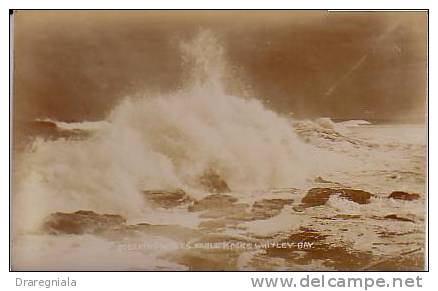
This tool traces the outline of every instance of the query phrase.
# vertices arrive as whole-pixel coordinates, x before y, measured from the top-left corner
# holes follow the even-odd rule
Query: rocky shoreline
[[[241,201],[229,193],[214,193],[200,199],[195,199],[181,189],[171,191],[151,190],[143,192],[145,200],[160,208],[170,210],[174,208],[186,210],[199,215],[200,223],[196,229],[176,224],[151,224],[147,222],[131,224],[119,214],[101,214],[87,210],[80,210],[70,213],[57,212],[50,215],[46,220],[42,228],[42,232],[51,235],[95,235],[116,243],[142,241],[145,235],[164,237],[185,245],[185,247],[164,251],[161,256],[167,260],[186,266],[188,270],[336,270],[352,271],[359,270],[413,271],[424,270],[424,247],[412,241],[412,235],[424,237],[424,220],[398,213],[396,207],[385,215],[353,214],[345,213],[318,215],[312,212],[325,207],[331,203],[331,199],[340,199],[358,207],[369,205],[373,199],[411,203],[424,198],[420,194],[395,191],[382,198],[361,189],[337,188],[311,188],[300,196],[296,193],[289,198],[263,198],[250,203]],[[276,227],[276,219],[288,213],[306,218],[307,223],[296,227],[287,228],[264,235],[253,233],[248,225],[264,222],[267,227]],[[351,242],[342,240],[342,236],[328,232],[334,229],[340,234],[357,233],[357,239],[362,239],[371,232],[378,238],[375,242],[372,236],[366,244],[368,249],[363,247],[357,248]],[[413,229],[405,232],[391,231],[393,223],[403,225],[410,224]],[[378,253],[375,249],[382,246],[397,249],[388,254]],[[228,247],[204,248],[207,243],[209,246],[222,244]],[[252,248],[229,247],[229,246],[247,245]]]

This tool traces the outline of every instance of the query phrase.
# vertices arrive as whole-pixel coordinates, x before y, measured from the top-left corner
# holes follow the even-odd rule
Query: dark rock
[[[189,228],[177,225],[155,225],[146,223],[142,223],[131,225],[126,224],[126,220],[121,215],[102,214],[98,214],[92,211],[85,211],[81,210],[73,213],[62,213],[58,212],[53,214],[48,217],[43,227],[44,231],[50,234],[89,234],[98,235],[108,239],[114,239],[118,240],[128,238],[142,238],[145,234],[150,235],[167,237],[173,240],[186,241],[202,236],[199,231]]]
[[[338,195],[341,197],[360,204],[367,204],[372,195],[371,193],[362,190],[348,189],[343,189],[321,188],[311,188],[301,202],[303,203],[302,207],[310,207],[322,205],[326,204],[331,195]]]
[[[235,203],[239,200],[233,196],[222,194],[212,194],[198,201],[196,201],[187,208],[190,212],[204,211],[200,216],[201,218],[216,219],[216,221],[201,222],[202,228],[221,228],[227,225],[235,225],[243,221],[247,221],[267,219],[275,216],[279,214],[285,205],[291,204],[294,200],[290,199],[264,199],[257,201],[251,206],[245,203]]]
[[[355,202],[359,204],[368,204],[370,199],[372,195],[371,193],[362,190],[348,189],[341,189],[341,194],[340,196],[349,200]]]
[[[308,192],[305,197],[303,197],[301,201],[304,205],[306,207],[310,207],[322,205],[326,204],[328,200],[333,193],[336,193],[336,190],[328,188],[313,188],[308,191]]]
[[[155,190],[147,190],[143,191],[147,200],[156,205],[160,207],[166,208],[170,208],[185,204],[190,203],[194,201],[194,199],[187,195],[183,189],[177,189],[173,191]]]
[[[231,192],[230,188],[229,187],[225,181],[216,171],[210,169],[206,171],[205,171],[203,175],[200,178],[200,184],[204,187],[206,191],[213,193],[224,193]]]
[[[193,205],[189,206],[188,210],[193,212],[206,210],[211,209],[217,209],[226,208],[232,206],[237,200],[238,199],[229,195],[221,194],[212,194],[200,200],[196,201],[194,201]]]
[[[285,205],[289,205],[293,203],[293,199],[263,199],[259,201],[257,201],[253,204],[252,209],[253,219],[267,219],[275,216],[279,214],[284,207]]]
[[[411,194],[406,192],[400,191],[394,191],[387,197],[390,198],[394,199],[405,200],[410,201],[419,199],[421,195],[414,193]]]
[[[126,219],[119,215],[107,214],[98,214],[92,211],[87,211],[82,210],[72,213],[65,213],[57,212],[49,216],[46,220],[42,228],[49,233],[54,234],[73,234],[96,233],[120,226],[126,223]]]
[[[236,203],[237,199],[228,195],[218,194],[214,194],[194,203],[189,207],[189,211],[204,211],[200,216],[200,218],[207,218],[211,220],[201,222],[199,227],[205,230],[218,230],[227,227],[235,226],[240,223],[246,221],[261,220],[268,219],[277,215],[280,214],[284,206],[292,203],[293,199],[264,199],[257,201],[250,208],[250,205],[243,203]]]
[[[212,194],[198,201],[196,201],[187,208],[190,212],[205,211],[199,216],[202,218],[225,219],[222,221],[227,221],[227,224],[234,221],[247,221],[252,219],[253,215],[246,210],[250,205],[243,203],[235,203],[239,200],[232,196],[224,194]]]

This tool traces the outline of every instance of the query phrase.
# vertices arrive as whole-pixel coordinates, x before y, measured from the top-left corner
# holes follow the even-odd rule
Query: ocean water
[[[356,270],[362,269],[413,270],[424,269],[426,196],[426,130],[423,124],[374,124],[363,120],[336,122],[326,117],[310,120],[298,120],[283,116],[269,109],[257,98],[235,96],[226,91],[227,68],[226,55],[217,38],[210,31],[201,31],[196,38],[181,45],[182,58],[187,67],[187,85],[172,94],[151,96],[127,96],[102,121],[70,123],[43,119],[34,121],[49,128],[44,134],[35,134],[14,161],[12,204],[12,263],[15,270]],[[304,208],[302,200],[311,188],[348,189],[362,190],[373,194],[367,203],[361,204],[336,194],[332,195],[321,205]],[[389,194],[394,191],[420,194],[416,200],[388,199]],[[72,214],[48,227],[54,213]],[[227,185],[226,189],[216,189],[207,186],[203,179],[215,184],[219,180]],[[295,247],[282,249],[273,243],[293,242]],[[115,222],[102,214],[118,215],[127,221]],[[73,215],[80,210],[91,212]],[[299,244],[309,243],[308,250]],[[218,246],[232,242],[234,246]]]

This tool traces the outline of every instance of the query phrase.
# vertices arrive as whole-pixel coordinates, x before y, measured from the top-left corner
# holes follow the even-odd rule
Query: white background
[[[430,186],[429,190],[430,218],[431,230],[429,234],[430,255],[429,260],[430,273],[348,273],[353,276],[383,277],[390,281],[393,276],[406,277],[419,275],[423,277],[423,290],[438,290],[438,273],[436,269],[437,255],[438,250],[433,247],[437,242],[437,234],[432,227],[438,223],[434,209],[438,204],[437,200],[438,180],[436,165],[438,161],[434,149],[438,149],[437,141],[435,132],[438,125],[438,114],[436,102],[437,81],[436,77],[437,57],[437,43],[434,37],[438,31],[436,13],[438,13],[437,1],[405,1],[401,0],[395,1],[372,0],[362,1],[355,0],[341,1],[275,1],[271,0],[267,1],[252,0],[247,2],[234,0],[204,1],[187,0],[181,1],[133,1],[129,0],[117,1],[112,0],[100,1],[81,0],[71,1],[14,1],[2,0],[0,4],[0,34],[1,38],[0,53],[0,131],[2,139],[0,145],[0,223],[1,227],[0,254],[0,290],[10,290],[15,288],[15,278],[20,277],[24,279],[54,279],[69,276],[77,281],[79,290],[175,290],[179,289],[202,290],[252,290],[250,278],[256,276],[274,277],[276,275],[286,277],[295,275],[300,277],[307,274],[281,273],[250,273],[246,272],[236,273],[204,272],[200,273],[178,272],[100,273],[96,272],[90,273],[27,273],[9,272],[9,242],[8,238],[9,220],[8,196],[9,190],[9,146],[8,142],[9,128],[9,55],[9,16],[8,9],[111,9],[131,8],[136,9],[174,9],[178,8],[193,9],[217,9],[221,8],[234,9],[272,9],[276,8],[283,9],[430,9],[429,16],[430,24],[430,52],[429,65],[430,69],[429,84],[429,106],[430,110],[429,129],[430,166],[429,171]],[[340,277],[343,273],[337,272],[325,274]],[[417,288],[396,288],[400,290],[413,290]],[[39,290],[46,289],[43,287],[33,287]],[[375,290],[383,288],[373,288],[367,290]],[[315,273],[312,275],[320,275],[323,273]],[[305,288],[309,290],[318,288]]]

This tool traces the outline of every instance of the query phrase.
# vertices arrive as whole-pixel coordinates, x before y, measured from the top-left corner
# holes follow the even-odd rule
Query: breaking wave
[[[181,45],[184,63],[189,64],[187,84],[183,89],[168,95],[133,97],[126,98],[112,110],[103,126],[88,138],[81,140],[62,139],[51,140],[35,139],[31,150],[25,153],[25,166],[14,198],[16,206],[20,211],[16,220],[28,226],[38,224],[48,214],[57,211],[75,211],[79,209],[90,209],[104,213],[118,213],[130,218],[139,217],[147,208],[140,192],[147,189],[168,189],[181,188],[197,195],[203,195],[199,183],[199,177],[207,170],[214,169],[228,184],[233,191],[302,185],[306,180],[312,164],[312,158],[317,159],[309,146],[302,142],[293,129],[289,120],[269,110],[255,98],[244,98],[227,94],[223,80],[226,68],[223,49],[218,40],[210,31],[201,31],[193,40]]]

